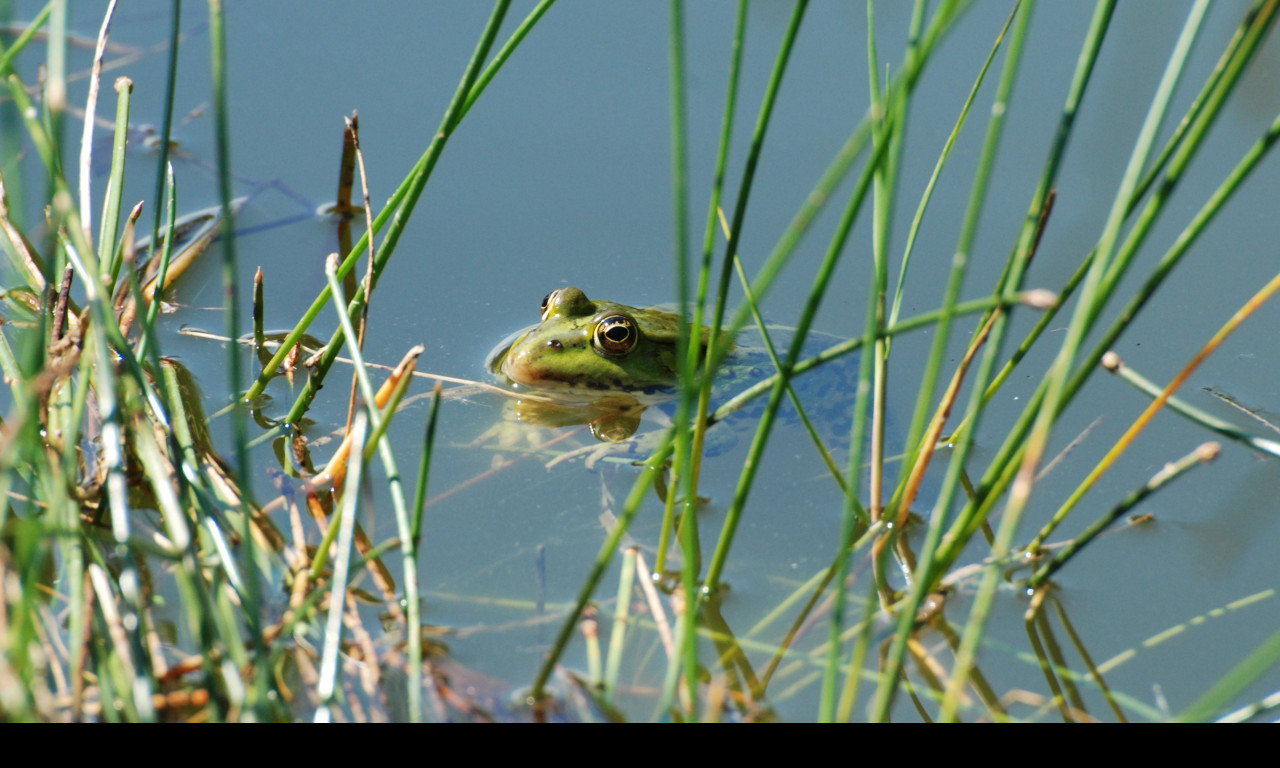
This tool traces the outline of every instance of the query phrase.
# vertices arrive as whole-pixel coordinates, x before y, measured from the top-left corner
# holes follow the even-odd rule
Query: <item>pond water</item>
[[[539,300],[550,290],[576,284],[590,296],[643,307],[674,299],[667,3],[560,3],[551,9],[476,104],[449,143],[374,298],[365,358],[391,365],[413,344],[426,345],[418,370],[487,382],[484,355],[510,331],[537,321]],[[238,223],[244,313],[253,269],[265,271],[267,328],[290,328],[323,286],[322,259],[337,248],[334,224],[311,213],[335,195],[343,116],[357,109],[374,206],[385,200],[427,147],[490,10],[484,3],[309,2],[227,3],[233,162],[238,194],[253,195]],[[1057,597],[1095,662],[1138,651],[1108,672],[1108,685],[1134,702],[1130,717],[1183,709],[1280,626],[1277,511],[1280,464],[1229,443],[1220,458],[1139,507],[1155,519],[1107,534],[1056,576]],[[472,443],[502,416],[499,397],[476,394],[444,401],[420,566],[427,622],[458,630],[448,641],[454,661],[515,688],[529,684],[605,536],[601,518],[617,512],[638,471],[627,464],[522,460],[486,477],[495,456]],[[1059,178],[1056,207],[1026,285],[1058,290],[1096,242],[1148,103],[1185,16],[1182,3],[1121,3]],[[756,270],[867,107],[866,8],[856,3],[816,2],[806,17],[762,156],[740,249],[748,274]],[[1115,347],[1127,363],[1162,385],[1276,269],[1278,166],[1270,157],[1238,194]],[[842,502],[803,434],[788,425],[770,447],[726,575],[725,621],[745,639],[776,644],[791,617],[747,631],[830,560]],[[984,295],[1004,265],[1045,158],[1092,11],[1086,4],[1055,2],[1038,5],[964,296]],[[891,248],[896,269],[918,198],[1011,3],[978,2],[944,43],[921,80],[910,119]],[[718,140],[735,3],[698,1],[686,7],[691,247],[700,242]],[[1235,94],[1134,271],[1144,274],[1280,108],[1277,49],[1272,40]],[[1072,446],[1037,487],[1018,544],[1025,544],[1149,402],[1115,378],[1099,375],[1078,396],[1056,431],[1050,456]],[[981,144],[993,73],[939,183],[918,239],[902,313],[907,317],[939,305]],[[1227,397],[1275,423],[1280,404],[1274,336],[1280,305],[1264,308],[1195,374],[1182,394],[1193,403],[1240,422]],[[186,4],[177,94],[179,206],[184,212],[216,204],[207,20],[202,4]],[[163,349],[193,370],[212,414],[226,402],[225,348],[179,329],[224,330],[215,258],[188,275],[173,297],[181,309],[164,319]],[[1212,436],[1165,412],[1092,492],[1055,541],[1074,535],[1153,474]],[[122,3],[112,40],[142,53],[109,73],[134,79],[134,124],[161,121],[168,3]],[[757,2],[750,17],[725,208],[730,211],[756,111],[792,6]],[[1046,694],[1020,618],[1027,602],[1011,585],[999,597],[979,666],[997,692]],[[861,333],[870,259],[870,218],[864,214],[815,327],[841,338]],[[846,182],[764,304],[772,322],[793,324],[852,184]],[[972,462],[980,474],[1051,359],[1066,313],[993,401]],[[1243,2],[1216,3],[1174,112],[1181,114],[1249,6]],[[703,544],[714,540],[746,453],[744,439],[705,466]],[[894,350],[891,400],[905,425],[932,337],[927,330],[900,338]],[[769,701],[785,720],[814,717],[817,666],[798,663],[778,674]],[[666,665],[651,629],[635,637],[631,717],[647,718]],[[876,5],[880,54],[897,69],[910,10],[904,2]],[[309,415],[313,439],[341,428],[347,409],[344,373],[334,377]],[[427,407],[421,398],[398,417],[391,433],[403,457],[416,457]],[[133,154],[124,200],[151,202],[154,155]],[[630,535],[649,554],[660,535],[661,502],[648,499]],[[96,34],[105,2],[76,2],[72,27],[87,37]],[[964,624],[974,583],[963,582],[946,609],[953,625]],[[387,501],[378,497],[372,537],[381,541],[396,532]],[[269,415],[281,416],[293,398],[282,378],[270,387]],[[1240,705],[1276,689],[1280,677],[1274,670],[1238,698]],[[960,323],[947,360],[958,361],[972,324]],[[337,324],[328,309],[310,332],[325,339]],[[563,661],[576,670],[587,665],[580,639]],[[808,652],[826,636],[822,621],[798,646]],[[1015,312],[1014,344],[1037,318]],[[596,598],[611,606],[617,580],[607,577]],[[533,6],[517,2],[500,40]],[[266,472],[249,480],[265,499],[273,492]],[[1207,616],[1174,637],[1151,643],[1161,633]],[[894,718],[917,717],[904,695]],[[18,3],[18,17],[31,18],[36,4]],[[276,465],[264,447],[254,465]],[[584,432],[565,445],[592,445]],[[1111,717],[1095,697],[1092,714]]]

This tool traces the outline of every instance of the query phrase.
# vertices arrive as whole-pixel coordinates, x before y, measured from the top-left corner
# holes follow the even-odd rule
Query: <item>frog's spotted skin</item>
[[[523,414],[518,419],[550,426],[599,421],[598,413],[578,417],[564,414],[564,406],[609,406],[620,401],[643,405],[670,399],[675,395],[678,316],[664,308],[636,308],[611,302],[589,300],[580,289],[569,287],[550,292],[542,303],[542,322],[511,335],[488,356],[487,367],[518,391],[536,393],[562,405],[554,416]],[[807,410],[826,436],[838,442],[847,439],[857,367],[855,354],[827,365],[795,382]],[[754,334],[744,333],[716,372],[712,407],[776,371],[764,348],[743,342]],[[815,333],[806,352],[812,354],[838,340]],[[750,408],[735,419],[748,424],[759,410]],[[603,440],[626,439],[632,432],[617,429]],[[790,340],[771,331],[777,345],[784,349]],[[704,328],[702,340],[705,345],[708,333]]]
[[[525,389],[550,394],[566,402],[590,402],[605,393],[665,397],[673,394],[677,376],[676,353],[679,319],[674,313],[655,308],[641,309],[606,301],[591,301],[578,288],[570,287],[551,292],[542,302],[542,322],[510,337],[491,353],[486,366],[494,373],[506,378],[517,390]]]

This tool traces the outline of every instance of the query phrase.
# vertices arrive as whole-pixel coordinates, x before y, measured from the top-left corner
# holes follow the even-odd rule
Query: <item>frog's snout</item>
[[[546,355],[563,351],[565,345],[560,340],[552,338],[543,344],[520,344],[509,350],[503,362],[503,373],[512,381],[518,384],[535,387],[541,383],[553,378],[543,360]]]

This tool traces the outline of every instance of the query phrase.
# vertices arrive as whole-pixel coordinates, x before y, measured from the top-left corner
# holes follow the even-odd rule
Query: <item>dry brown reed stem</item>
[[[392,395],[405,379],[411,376],[416,365],[416,360],[425,350],[425,346],[417,345],[409,350],[379,389],[375,395],[375,407],[380,410],[386,407]],[[313,479],[313,483],[319,485],[331,483],[337,488],[345,477],[347,463],[352,443],[352,433],[348,431],[339,447],[322,472]]]

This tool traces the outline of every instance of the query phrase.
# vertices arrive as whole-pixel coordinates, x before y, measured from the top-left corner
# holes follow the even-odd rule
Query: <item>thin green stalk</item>
[[[1064,548],[1037,570],[1028,583],[1029,589],[1038,589],[1049,578],[1081,550],[1117,520],[1150,495],[1196,466],[1216,458],[1220,451],[1218,443],[1206,443],[1176,462],[1166,465],[1145,484],[1128,495],[1109,511],[1088,526]]]
[[[1109,264],[1102,280],[1102,295],[1094,307],[1093,318],[1102,312],[1102,300],[1108,297],[1127,270],[1158,215],[1207,137],[1209,130],[1223,111],[1223,106],[1266,36],[1277,15],[1276,3],[1266,3],[1251,20],[1238,48],[1232,51],[1215,89],[1208,93],[1203,111],[1199,112],[1187,132],[1185,140],[1174,153],[1165,176],[1135,224],[1114,262]],[[1204,0],[1199,0],[1187,22],[1187,34],[1181,38],[1157,96],[1162,110],[1179,78],[1205,11]],[[1152,141],[1145,124],[1142,141]],[[1132,189],[1134,184],[1126,174],[1125,189]],[[1119,235],[1112,233],[1109,219],[1107,233],[1113,240]],[[1111,246],[1105,235],[1102,245]]]
[[[578,593],[577,597],[534,680],[530,694],[531,703],[540,702],[545,696],[545,688],[555,667],[568,644],[577,620],[608,565],[616,548],[628,529],[642,502],[650,492],[655,475],[665,464],[672,452],[672,435],[668,432],[650,460],[646,462],[624,503],[622,512],[597,554],[594,564]]]
[[[761,418],[730,506],[706,578],[707,588],[713,591],[718,588],[720,576],[727,561],[728,553],[758,466],[758,460],[766,443],[786,385],[792,376],[805,338],[871,183],[876,168],[885,155],[887,144],[881,144],[869,161],[847,205],[839,225],[816,276],[809,296],[796,328],[787,356],[770,392],[770,397]],[[861,474],[856,472],[851,475],[850,494],[856,496],[856,478]],[[851,442],[851,455],[859,454],[859,441]],[[855,408],[855,424],[859,411]]]
[[[1232,699],[1261,678],[1264,673],[1274,668],[1280,661],[1280,630],[1270,636],[1252,652],[1229,671],[1207,691],[1174,719],[1180,722],[1203,722],[1214,716],[1230,703]]]
[[[378,411],[375,391],[357,341],[358,337],[349,315],[340,307],[336,307],[341,330],[350,343],[348,348],[373,430],[371,442],[375,440],[388,477],[389,488],[401,543],[406,610],[408,654],[411,661],[408,685],[408,709],[411,722],[421,722],[421,631],[420,600],[417,572],[417,538],[405,500],[401,476],[394,458],[390,441],[384,438],[387,423],[394,414],[398,398],[393,397],[388,403],[386,420]],[[337,255],[333,254],[326,263],[325,271],[330,290],[336,295],[341,295],[341,287],[337,273]],[[404,377],[399,388],[400,396],[405,392],[410,377]],[[350,478],[345,482],[354,484]]]
[[[687,122],[685,113],[684,12],[682,0],[671,0],[670,21],[671,146],[677,299],[682,319],[686,316],[689,297],[688,246]],[[682,587],[685,595],[695,595],[700,567],[696,511],[697,499],[686,490],[679,528],[682,553]],[[696,715],[697,665],[697,636],[689,630],[680,634],[680,650],[671,661],[671,670],[684,669],[684,685],[690,693],[686,719],[692,719]],[[696,471],[689,463],[690,440],[686,407],[677,424],[673,474],[677,476],[676,487],[689,486],[682,478],[688,473],[696,489]],[[700,327],[691,328],[686,326],[678,336],[677,359],[689,359],[690,350],[699,346],[695,340],[701,337]],[[695,369],[687,365],[681,373],[682,382],[692,392]],[[674,493],[669,495],[665,517],[668,521],[678,497]],[[690,621],[681,625],[691,628],[695,622]]]
[[[752,283],[752,289],[758,301],[763,301],[771,286],[818,215],[850,171],[870,140],[872,123],[876,116],[868,112],[863,117],[821,176],[758,271]],[[933,51],[969,4],[969,0],[945,0],[939,6],[923,36],[919,56],[906,62],[895,78],[891,87],[895,89],[912,89]],[[749,307],[741,305],[725,328],[726,335],[733,336],[745,325],[750,315]],[[720,356],[713,361],[718,364],[723,358],[723,348]]]
[[[908,434],[909,457],[904,467],[912,466],[925,420],[929,412],[942,357],[945,353],[951,322],[955,314],[955,303],[967,269],[967,258],[985,198],[985,190],[994,162],[1003,124],[1003,118],[1019,63],[1032,8],[1029,2],[1026,7],[1015,5],[1014,14],[1022,10],[1006,59],[1004,70],[995,98],[979,170],[973,185],[951,273],[944,296],[942,314]],[[931,519],[930,527],[917,564],[917,573],[927,573],[943,529],[945,505],[940,504]],[[928,580],[918,578],[913,581],[911,595],[901,612],[902,617],[915,616],[915,608],[929,591]],[[999,35],[966,103],[967,110],[1014,16],[1011,15]],[[912,230],[918,225],[924,204],[923,199]]]
[[[166,180],[172,187],[173,171],[168,158],[172,131],[178,56],[180,38],[181,0],[172,0],[171,5],[165,92],[161,127],[159,136],[160,142],[155,185],[152,199],[155,203],[153,207],[149,260],[156,257],[155,249],[159,243],[162,211],[158,201],[165,199]],[[148,327],[154,324],[154,310],[148,313]],[[163,269],[159,285],[164,286]],[[175,220],[170,211],[170,223]],[[171,242],[166,251],[171,251]],[[174,196],[171,188],[170,199]]]
[[[916,237],[929,201],[957,137],[967,121],[968,114],[990,67],[1020,7],[1020,3],[1016,3],[997,36],[987,57],[982,66],[940,155],[922,196],[911,224],[889,323],[897,320],[906,275]],[[911,429],[908,433],[908,456],[902,465],[900,493],[921,448],[918,444],[925,417],[931,402],[948,334],[944,332],[936,338],[924,380],[918,391],[916,408]],[[964,259],[955,259],[953,263],[950,289],[944,302],[944,322],[949,330],[949,310],[957,297],[960,284],[965,274]],[[1015,66],[1006,68],[1006,86],[1012,82],[1011,74],[1019,59],[1015,51],[1007,61]],[[981,173],[975,181],[975,191],[985,190],[985,179]],[[980,200],[971,200],[972,215],[978,215],[981,209]],[[889,513],[894,512],[898,499],[897,494],[890,504]],[[1008,97],[1006,93],[996,95],[1001,104]],[[994,124],[997,139],[1001,121]],[[992,146],[988,161],[994,158],[994,144]],[[1020,28],[1025,30],[1025,20]],[[1030,17],[1023,13],[1024,20]]]
[[[873,146],[887,145],[887,150],[875,169],[872,203],[872,277],[864,338],[868,338],[871,370],[870,391],[870,470],[867,508],[871,521],[881,517],[883,496],[884,400],[886,388],[888,346],[883,339],[871,336],[871,325],[877,330],[885,325],[885,305],[888,270],[888,241],[896,208],[894,190],[897,183],[902,147],[903,125],[900,121],[907,117],[911,92],[881,94],[879,87],[879,67],[875,39],[874,2],[868,2],[867,47],[870,60],[868,69],[870,99],[869,112],[883,116],[872,123]],[[820,719],[829,722],[834,713],[834,664],[828,668],[831,687],[827,687],[828,678],[824,677],[824,695],[820,705]],[[918,34],[921,4],[917,1],[913,14],[913,34]],[[855,465],[850,465],[851,473],[860,472]],[[864,406],[854,405],[860,411]],[[865,379],[860,379],[860,389]]]
[[[94,251],[87,238],[63,171],[57,143],[52,133],[39,121],[38,116],[21,80],[16,74],[10,74],[7,80],[14,101],[23,117],[30,137],[49,175],[53,185],[52,208],[57,217],[65,220],[69,238],[77,250],[82,261],[94,259]],[[90,265],[94,274],[98,273],[96,261]]]
[[[654,568],[659,574],[665,570],[670,533],[674,528],[674,503],[677,498],[696,498],[701,455],[691,446],[694,435],[689,423],[701,387],[697,372],[704,353],[700,345],[687,344],[684,340],[693,338],[695,331],[701,333],[721,202],[725,172],[740,79],[740,68],[745,32],[748,5],[745,0],[740,0],[736,19],[730,60],[726,99],[717,153],[716,166],[706,220],[692,319],[686,321],[688,309],[686,298],[679,303],[682,328],[680,339],[685,346],[677,350],[684,364],[680,369],[680,398],[677,404],[676,424],[677,428],[673,466],[679,468],[677,479],[680,494],[673,494],[666,506]],[[686,278],[678,277],[679,287]]]
[[[128,397],[127,379],[115,377],[114,357],[106,329],[115,325],[98,286],[97,273],[86,266],[72,243],[65,243],[65,250],[84,286],[86,300],[94,316],[86,343],[92,346],[91,355],[95,368],[95,392],[103,422],[101,427],[103,459],[107,474],[107,491],[111,512],[111,526],[116,544],[113,555],[122,561],[120,585],[127,613],[124,618],[135,625],[140,619],[142,599],[134,552],[128,547],[132,529],[124,447],[126,443],[122,413],[139,406],[127,400],[121,403],[121,395]],[[155,717],[151,699],[151,681],[145,672],[149,667],[144,653],[138,659],[145,673],[133,678],[130,693],[139,719],[150,720]]]
[[[177,475],[186,499],[185,508],[190,511],[192,525],[198,530],[209,520],[208,511],[214,503],[209,500],[211,493],[203,486],[204,476],[199,470],[200,461],[196,449],[196,440],[191,427],[200,414],[190,414],[185,410],[189,397],[183,390],[179,369],[174,363],[165,361],[160,367],[167,399],[173,409],[172,441],[181,457],[181,470]],[[218,681],[213,664],[213,655],[218,645],[220,624],[216,621],[216,586],[203,578],[206,571],[201,564],[200,549],[205,544],[192,535],[184,552],[177,579],[190,635],[199,642],[206,679]],[[221,709],[219,696],[214,696],[215,707]]]
[[[1263,136],[1254,144],[1183,231],[1092,350],[1083,360],[1064,390],[1058,411],[1065,408],[1095,369],[1098,363],[1119,337],[1216,215],[1280,137],[1280,115]],[[955,521],[944,542],[946,551],[939,558],[944,567],[956,558],[967,539],[1012,480],[1013,468],[1021,459],[1026,434],[1046,392],[1046,383],[1042,382],[1007,437],[980,483],[976,502],[970,502]],[[1168,176],[1161,186],[1164,191],[1160,197],[1165,200],[1193,155],[1179,153],[1179,161],[1168,168]],[[1254,25],[1243,38],[1249,45],[1233,45],[1230,51],[1232,63],[1242,57],[1248,59],[1262,35]],[[1265,27],[1275,20],[1275,6],[1274,2],[1259,10],[1271,10],[1267,16],[1250,15],[1250,23]],[[1199,122],[1197,130],[1188,132],[1189,141],[1201,141],[1214,115],[1208,114]],[[1245,67],[1228,62],[1223,68],[1238,77]],[[1222,89],[1231,85],[1221,78],[1214,78]],[[1153,213],[1149,221],[1141,228],[1148,229],[1155,218]]]
[[[992,103],[986,133],[966,208],[961,219],[961,229],[942,301],[943,313],[936,328],[911,421],[907,431],[906,444],[911,451],[916,446],[931,411],[934,395],[950,339],[956,304],[968,272],[970,255],[987,199],[987,190],[995,166],[1006,117],[1020,65],[1030,21],[1034,14],[1034,0],[1018,1],[1014,10],[1017,21],[1007,49],[999,83]],[[890,324],[897,320],[899,305],[896,296]],[[999,43],[991,49],[994,56]]]
[[[1032,2],[1019,3],[1020,16],[1011,39],[1000,84],[993,102],[992,114],[977,175],[973,184],[951,273],[945,291],[941,316],[908,437],[909,455],[908,465],[914,464],[914,457],[935,387],[942,357],[945,353],[952,320],[961,315],[960,306],[955,302],[967,271],[968,257],[984,203],[986,188],[994,162],[1003,126],[1003,119],[1015,79],[1034,6]],[[913,618],[926,597],[933,589],[933,575],[938,569],[935,559],[946,525],[951,498],[958,486],[959,473],[972,446],[966,432],[963,439],[953,441],[958,443],[937,504],[933,510],[924,542],[921,547],[908,597],[899,609],[898,637],[904,637],[908,616]],[[987,380],[997,357],[988,350],[978,374],[978,381]],[[906,644],[891,646],[889,660],[890,675],[900,664]],[[973,413],[974,403],[971,398],[968,412]]]
[[[1274,440],[1258,437],[1239,428],[1235,425],[1198,408],[1175,396],[1170,396],[1167,401],[1168,407],[1198,425],[1244,445],[1250,449],[1280,458],[1280,443]],[[1104,367],[1152,398],[1159,397],[1162,388],[1125,364],[1115,355],[1106,355],[1102,362]]]
[[[63,146],[63,115],[66,109],[67,95],[67,52],[69,9],[67,0],[52,0],[53,7],[48,26],[45,91],[44,115],[53,146],[60,148]],[[58,168],[62,167],[62,158],[58,156]]]
[[[720,271],[710,337],[705,354],[705,370],[714,370],[721,358],[724,345],[719,339],[723,325],[733,261],[737,254],[738,241],[743,225],[755,174],[767,129],[781,84],[808,1],[798,0],[781,43],[759,112],[745,163]],[[710,395],[710,377],[704,377],[698,410],[699,422],[704,422]]]
[[[837,564],[834,582],[837,586],[833,596],[827,653],[823,670],[822,687],[818,708],[818,720],[828,722],[833,719],[836,705],[835,684],[840,654],[839,634],[844,625],[846,594],[844,587],[851,567],[853,541],[864,528],[887,522],[872,510],[864,518],[859,514],[858,499],[861,485],[864,442],[866,433],[874,365],[873,354],[864,354],[860,361],[850,438],[850,448],[847,469],[849,479],[842,511],[840,534],[836,549]],[[875,343],[874,336],[883,324],[883,293],[887,272],[878,269],[877,279],[870,281],[862,341],[865,348],[869,348]],[[863,180],[870,181],[889,143],[881,141],[875,158],[865,169]],[[847,216],[857,215],[851,202]],[[873,575],[872,581],[879,586],[880,580]],[[858,189],[866,190],[861,182]]]
[[[49,20],[56,1],[52,0],[47,3],[6,51],[0,43],[0,76],[6,76],[11,72],[12,62],[16,57],[39,32]]]
[[[1203,347],[1196,355],[1162,390],[1124,434],[1111,448],[1070,495],[1028,545],[1029,552],[1037,550],[1051,533],[1066,517],[1102,474],[1109,470],[1118,456],[1123,453],[1169,398],[1186,380],[1190,375],[1221,343],[1226,336],[1232,333],[1280,288],[1280,274],[1277,274],[1268,284],[1244,304]]]
[[[912,89],[901,93],[890,91],[890,97],[886,100],[889,107],[894,111],[895,139],[898,145],[891,159],[893,171],[891,192],[896,192],[901,154],[907,129],[907,121]],[[914,6],[904,61],[909,65],[920,55],[920,42],[926,8],[926,4],[921,0]],[[889,315],[889,323],[895,322],[898,316],[916,230],[918,225],[913,223],[900,269],[892,310]],[[931,179],[925,198],[930,196],[934,183]],[[922,198],[921,209],[917,214],[917,221],[922,216],[924,202]],[[948,139],[948,148],[954,140]]]
[[[614,621],[610,631],[608,655],[603,678],[602,697],[607,704],[612,704],[616,692],[625,645],[632,592],[636,570],[637,550],[633,547],[628,549],[624,555],[615,605]]]
[[[868,579],[865,596],[865,603],[868,607],[864,620],[860,624],[859,631],[850,653],[849,666],[839,700],[834,722],[850,722],[862,678],[862,672],[871,643],[873,622],[869,619],[872,614],[870,606],[875,605],[877,586],[874,579]],[[838,648],[839,644],[832,643]]]
[[[720,337],[728,295],[729,282],[755,174],[767,129],[786,68],[808,4],[807,0],[800,0],[795,7],[779,49],[760,109],[744,168],[719,278],[715,310],[706,349],[694,431],[690,455],[701,455],[707,419],[715,363],[723,353],[716,348],[725,346]],[[693,603],[682,620],[681,649],[688,649],[696,625],[697,605]],[[685,495],[685,517],[691,517],[696,503],[696,492]],[[681,526],[686,530],[685,548],[692,555],[694,529],[690,526]],[[671,701],[674,689],[666,685],[664,693],[664,704]],[[696,481],[696,473],[686,472],[689,482]],[[706,581],[711,589],[715,589],[715,579]],[[697,709],[690,690],[690,707]]]
[[[786,393],[805,429],[836,484],[842,492],[846,491],[845,479],[826,445],[811,420],[795,388],[789,382],[786,386]],[[780,371],[783,366],[768,328],[760,312],[739,259],[735,263],[745,300],[751,308],[766,353],[775,371]],[[793,370],[793,379],[798,371]]]
[[[1179,150],[1192,126],[1201,124],[1200,116],[1211,95],[1217,91],[1224,75],[1246,41],[1247,26],[1239,29],[1236,35],[1228,45],[1214,70],[1163,149],[1159,157],[1133,192],[1126,211],[1126,221],[1136,210],[1143,197],[1167,167],[1169,159]],[[1014,369],[1055,318],[1058,308],[1053,308],[1039,320],[988,387],[986,399],[990,400],[1012,373]],[[1096,253],[1096,246],[1061,290],[1059,307],[1063,306],[1087,273]],[[1177,45],[1182,48],[1191,28],[1185,27]],[[1183,57],[1190,53],[1189,47]],[[1117,263],[1128,263],[1122,259]]]
[[[1092,73],[1114,10],[1114,0],[1100,0],[1096,6],[1067,99],[1059,136],[1031,208],[1032,215],[1038,213],[1056,177],[1065,149],[1065,141]],[[940,716],[945,721],[955,718],[960,692],[968,679],[993,601],[999,578],[998,569],[989,566],[984,573],[980,589],[965,627],[952,676],[949,681]],[[1006,507],[993,549],[997,559],[1009,551],[1030,495],[1030,482],[1014,488]],[[1070,363],[1083,336],[1083,326],[1078,321],[1068,331],[1056,372],[1050,374],[1050,395],[1045,402],[1053,403],[1057,400]],[[1047,415],[1056,409],[1049,408],[1041,412],[1040,429],[1032,431],[1031,446],[1024,468],[1035,467],[1047,441],[1052,422]],[[1020,285],[1031,250],[1034,229],[1025,225],[1019,247],[1019,256],[1010,275],[1013,285]],[[897,684],[896,675],[878,693],[876,708],[877,720],[887,717],[892,693]],[[898,657],[889,668],[894,673],[899,666],[909,630],[904,612],[893,647]],[[1086,278],[1086,289],[1079,306],[1091,306],[1093,292],[1088,284],[1092,281],[1094,289],[1102,271],[1096,269],[1093,281]],[[1005,323],[999,321],[988,350],[998,350],[1002,345]],[[978,389],[985,388],[985,379],[975,384]],[[1079,320],[1085,319],[1078,309]]]
[[[429,469],[435,446],[435,434],[442,391],[442,384],[438,381],[433,389],[426,425],[413,507],[414,513],[411,529],[411,539],[415,550],[419,547],[428,486]]]
[[[375,219],[372,231],[366,231],[343,260],[338,272],[339,278],[345,278],[368,247],[369,238],[379,232],[394,215],[391,227],[375,255],[371,273],[376,281],[394,250],[395,244],[427,182],[448,138],[457,127],[469,106],[465,99],[474,100],[489,81],[477,76],[478,69],[491,46],[509,5],[509,0],[497,0],[494,9],[441,123],[427,149]],[[251,402],[259,397],[288,354],[332,296],[326,286],[283,341],[258,378],[243,397]],[[323,357],[285,421],[295,425],[314,397],[320,382],[340,350],[336,347]],[[530,14],[530,19],[513,34],[511,46],[528,32],[528,28],[546,9],[544,2]],[[362,286],[352,298],[348,311],[357,317],[364,302],[364,291]],[[485,74],[491,79],[504,59],[496,59]]]
[[[104,276],[110,279],[106,282],[109,292],[114,290],[123,258],[123,243],[117,244],[116,233],[118,229],[122,202],[121,198],[126,161],[126,153],[130,108],[133,85],[130,79],[122,77],[116,81],[118,103],[113,148],[111,172],[103,205],[102,224],[99,235],[99,264],[107,267],[108,271]]]
[[[987,296],[956,304],[951,313],[954,318],[1024,304],[1042,309],[1046,306],[1043,292],[1031,291],[1004,297]],[[796,378],[820,366],[859,350],[864,346],[865,337],[856,337],[831,346],[815,355],[796,363],[791,378]],[[721,421],[773,387],[779,376],[775,373],[743,390],[722,404],[709,418],[712,424]],[[945,313],[941,308],[916,315],[884,329],[880,335],[889,338],[938,323]]]
[[[330,528],[340,528],[335,564],[329,587],[329,601],[317,693],[321,703],[315,714],[315,723],[331,722],[333,708],[338,702],[337,670],[342,632],[342,617],[345,612],[356,519],[359,511],[364,462],[363,457],[368,427],[368,418],[362,410],[356,415],[352,430],[353,442],[348,461],[347,476],[342,502],[337,511],[338,524]]]
[[[225,306],[226,336],[232,340],[239,336],[240,306],[238,268],[231,203],[233,197],[230,150],[230,119],[228,107],[226,67],[227,61],[226,37],[222,0],[208,0],[216,162],[221,213],[222,278]],[[263,635],[259,575],[253,565],[256,559],[256,545],[252,534],[251,505],[248,488],[241,488],[239,503],[241,547],[236,552],[245,572],[243,616],[257,659],[268,659],[268,648]],[[250,455],[247,446],[247,424],[242,400],[237,399],[231,413],[232,436],[237,474],[241,479],[251,477]],[[271,718],[272,707],[269,698],[271,671],[264,663],[255,667],[255,676],[247,703],[259,719],[265,721]],[[242,392],[241,357],[238,344],[227,344],[227,373],[229,392]]]
[[[168,224],[166,228],[165,243],[160,256],[161,260],[156,285],[161,287],[167,285],[168,269],[171,262],[175,238],[176,208],[176,181],[171,163],[167,167],[167,216]],[[138,350],[138,357],[143,360],[151,349],[150,341],[154,338],[155,326],[162,300],[162,290],[157,290],[152,299],[147,305],[147,311],[143,323],[144,335]],[[142,298],[139,291],[135,301],[141,301]],[[152,243],[152,258],[154,258],[154,237]],[[159,211],[160,205],[154,206]],[[158,354],[157,350],[152,354]]]
[[[476,79],[473,87],[469,90],[458,117],[459,122],[464,117],[498,72],[545,13],[551,8],[556,0],[541,0],[518,26],[489,63]]]

